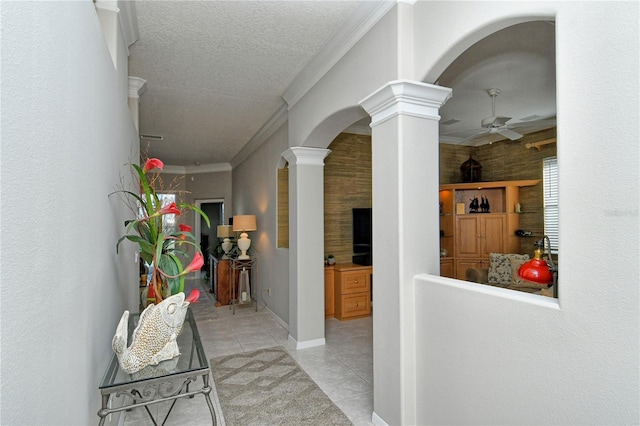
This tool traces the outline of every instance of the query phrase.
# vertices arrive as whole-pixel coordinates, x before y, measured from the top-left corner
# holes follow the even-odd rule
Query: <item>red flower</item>
[[[143,168],[143,172],[147,172],[156,168],[162,170],[163,168],[163,162],[160,160],[156,158],[151,158],[146,161],[146,162]]]
[[[193,259],[189,265],[185,268],[183,272],[186,273],[197,271],[201,269],[204,264],[204,259],[201,253],[197,251]]]
[[[192,231],[192,227],[188,225],[184,224],[179,224],[179,228],[181,232],[190,232]]]
[[[193,289],[189,295],[185,300],[186,301],[190,303],[194,303],[199,299],[200,295],[200,291],[197,289]]]
[[[170,214],[180,215],[181,213],[180,211],[177,207],[175,202],[173,202],[161,208],[158,212],[159,215],[163,215]]]

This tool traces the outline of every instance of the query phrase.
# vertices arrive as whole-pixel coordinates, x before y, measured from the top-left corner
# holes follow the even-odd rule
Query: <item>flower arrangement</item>
[[[202,254],[188,225],[180,224],[176,230],[163,226],[163,220],[170,215],[180,216],[183,210],[191,210],[202,216],[209,226],[209,220],[206,214],[194,205],[171,202],[164,206],[155,185],[162,184],[159,173],[164,167],[163,162],[156,158],[149,158],[142,167],[136,164],[131,164],[139,183],[140,194],[122,188],[109,195],[120,194],[136,214],[135,219],[125,221],[126,234],[117,241],[116,250],[125,239],[138,244],[141,259],[154,268],[147,290],[147,302],[159,304],[164,298],[184,291],[184,276],[189,273],[200,270],[204,263]],[[188,265],[184,267],[180,257],[190,258],[186,250],[189,246],[195,247],[195,253]]]

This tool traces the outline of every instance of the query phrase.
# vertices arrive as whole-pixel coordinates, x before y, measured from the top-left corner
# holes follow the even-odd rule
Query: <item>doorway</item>
[[[201,250],[204,258],[204,265],[201,270],[204,274],[208,273],[210,260],[209,255],[214,253],[218,244],[217,231],[217,226],[224,224],[224,199],[206,199],[202,200],[196,200],[196,206],[208,216],[210,223],[209,227],[201,216],[195,223],[195,237],[196,243]]]

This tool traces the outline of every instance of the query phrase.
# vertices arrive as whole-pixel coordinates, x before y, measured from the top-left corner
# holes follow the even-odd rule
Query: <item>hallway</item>
[[[191,306],[208,359],[237,353],[278,346],[284,347],[302,368],[349,418],[356,425],[370,426],[373,407],[373,386],[372,317],[348,321],[339,321],[333,318],[326,320],[326,345],[297,351],[288,339],[288,333],[263,306],[262,300],[256,313],[255,305],[236,307],[235,316],[229,306],[215,307],[213,296],[206,288],[207,283],[203,281],[186,281],[185,293],[190,293],[190,286],[197,285],[201,292],[200,300]],[[191,399],[186,398],[178,400],[166,425],[193,425],[210,424],[210,413],[201,395]],[[125,413],[124,425],[148,425],[153,424],[144,409],[139,408]],[[152,405],[151,410],[154,415],[160,414],[160,423],[169,408],[169,403]],[[220,425],[225,425],[219,414],[219,404],[214,390],[212,397]]]

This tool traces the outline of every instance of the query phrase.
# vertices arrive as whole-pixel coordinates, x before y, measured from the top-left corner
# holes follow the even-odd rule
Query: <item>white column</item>
[[[324,201],[323,193],[324,159],[331,151],[326,149],[299,147],[292,147],[282,154],[289,164],[289,335],[289,339],[294,341],[298,349],[325,344],[324,327]]]
[[[430,166],[439,155],[438,123],[440,106],[451,96],[451,89],[415,81],[392,81],[360,102],[372,118],[373,217],[374,377],[374,416],[389,424],[416,424],[415,343],[415,312],[414,293],[414,275],[421,273],[439,274],[439,215],[438,198],[439,170]]]
[[[142,94],[146,91],[146,80],[142,79],[142,78],[130,76],[128,79],[128,104],[133,121],[136,128],[139,133],[139,110],[140,98]]]

